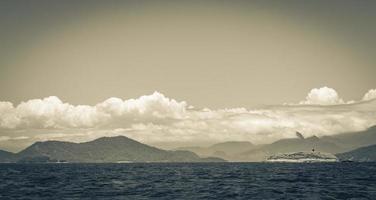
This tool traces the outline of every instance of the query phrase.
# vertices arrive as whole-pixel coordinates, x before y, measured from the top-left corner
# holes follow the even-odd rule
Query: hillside
[[[15,158],[15,154],[13,153],[2,150],[0,150],[0,163],[13,162]]]
[[[225,161],[217,158],[206,158],[204,159],[191,152],[185,151],[167,151],[152,147],[123,136],[118,136],[116,137],[105,137],[97,139],[93,141],[82,143],[78,143],[55,141],[37,142],[15,155],[17,160],[21,160],[23,161],[34,158],[47,158],[54,161],[81,162],[93,162],[97,163],[106,162],[206,162]]]
[[[321,152],[325,152],[335,154],[353,150],[360,147],[376,144],[376,125],[366,130],[357,132],[344,133],[336,135],[330,136],[325,136],[320,138],[315,136],[304,138],[301,133],[297,133],[297,138],[282,139],[270,144],[263,145],[258,148],[253,149],[249,151],[243,152],[237,155],[238,161],[263,161],[269,156],[279,153],[286,153],[304,151],[309,151],[313,148]]]
[[[342,153],[340,153],[336,155],[340,160],[345,161],[350,160],[348,161],[367,162],[376,162],[376,145],[372,145],[370,146],[362,147],[348,152]]]
[[[238,155],[239,161],[263,161],[269,156],[274,155],[279,153],[302,152],[310,151],[314,148],[321,152],[335,153],[342,152],[343,148],[335,143],[328,141],[322,139],[315,136],[307,138],[300,138],[282,139],[277,141],[273,143],[264,145],[259,148],[244,152]]]
[[[218,143],[210,146],[208,147],[184,147],[178,148],[178,150],[182,150],[189,151],[193,152],[202,157],[209,157],[213,156],[215,157],[219,157],[223,159],[232,161],[236,161],[238,159],[234,156],[242,152],[248,151],[255,148],[255,144],[254,146],[251,142],[245,141],[230,141],[228,142]]]
[[[336,135],[332,136],[326,136],[321,139],[325,140],[330,141],[335,143],[340,146],[341,146],[347,151],[355,149],[361,147],[376,144],[376,126],[373,126],[368,129],[363,131],[346,133]]]

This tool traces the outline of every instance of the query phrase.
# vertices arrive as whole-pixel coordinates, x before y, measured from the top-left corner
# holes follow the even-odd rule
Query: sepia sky
[[[376,87],[376,40],[374,36],[376,32],[376,2],[372,1],[192,1],[24,1],[14,0],[0,2],[0,89],[1,99],[17,103],[24,100],[54,95],[74,104],[93,104],[112,96],[124,98],[131,98],[150,93],[156,90],[178,99],[183,99],[197,106],[218,108],[272,104],[297,101],[314,87],[331,86],[347,99],[357,99],[370,89]]]
[[[170,138],[171,142],[202,143],[229,140],[246,140],[263,143],[294,135],[294,129],[306,126],[307,134],[322,135],[361,130],[376,124],[373,98],[376,97],[376,73],[376,1],[328,1],[324,0],[308,1],[295,0],[279,1],[116,1],[68,1],[47,0],[23,1],[0,1],[0,147],[13,150],[37,140],[48,139],[47,135],[64,139],[77,140],[77,133],[85,139],[102,136],[104,132],[114,134],[125,132],[142,141],[156,143],[162,138]],[[315,105],[316,127],[307,120],[311,104]],[[146,134],[161,133],[154,138]],[[340,114],[336,106],[344,107]],[[331,113],[319,117],[319,113]],[[196,138],[205,138],[201,142]],[[17,139],[26,141],[17,143]]]

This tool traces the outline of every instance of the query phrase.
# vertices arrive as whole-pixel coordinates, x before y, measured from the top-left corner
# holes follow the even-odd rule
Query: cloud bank
[[[155,93],[135,99],[124,100],[117,98],[110,98],[94,106],[82,105],[75,106],[67,103],[63,103],[58,97],[54,96],[47,97],[43,99],[34,99],[21,103],[15,107],[9,102],[0,102],[0,128],[14,129],[33,128],[54,128],[58,129],[65,128],[94,128],[109,125],[114,122],[120,120],[127,124],[133,122],[172,118],[179,119],[185,116],[187,104],[184,102],[178,102],[172,99],[167,98],[162,94],[155,92]]]
[[[123,135],[148,143],[159,143],[168,142],[175,143],[184,142],[194,144],[204,142],[219,142],[233,140],[245,140],[257,143],[266,143],[287,137],[296,137],[296,131],[302,132],[306,136],[315,135],[319,136],[366,129],[376,124],[376,101],[372,101],[376,96],[376,90],[370,90],[360,102],[346,103],[333,88],[324,87],[317,89],[312,89],[307,96],[306,100],[294,105],[268,106],[263,108],[250,110],[245,108],[221,109],[214,110],[209,108],[195,109],[185,102],[171,99],[157,92],[134,99],[124,100],[117,98],[110,98],[93,106],[85,105],[73,105],[63,102],[57,97],[53,96],[42,99],[34,99],[23,102],[16,106],[9,102],[0,102],[0,131],[1,137],[0,142],[9,141],[55,139],[77,141],[92,139],[100,136]]]

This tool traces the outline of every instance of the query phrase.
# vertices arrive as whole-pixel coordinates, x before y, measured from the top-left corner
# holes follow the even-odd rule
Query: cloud
[[[343,104],[345,103],[343,99],[340,98],[337,92],[332,88],[326,87],[323,87],[319,88],[315,88],[310,91],[306,97],[306,100],[299,103],[301,104],[320,105],[328,105]]]
[[[10,137],[8,136],[0,136],[0,143],[2,141],[6,141],[10,140]]]
[[[174,99],[170,99],[155,91],[153,94],[139,97],[138,99],[123,100],[118,98],[110,98],[94,106],[82,105],[75,106],[67,103],[63,103],[58,97],[54,96],[47,97],[43,99],[34,99],[21,103],[15,108],[11,102],[0,102],[0,128],[6,128],[10,129],[25,128],[88,128],[104,126],[114,124],[120,120],[122,124],[125,121],[141,121],[145,120],[152,121],[160,119],[172,118],[177,119],[183,118],[187,108],[186,102],[178,102]]]
[[[135,139],[149,143],[169,142],[173,143],[187,141],[194,145],[198,143],[211,142],[210,143],[234,140],[238,140],[251,141],[258,144],[272,142],[278,139],[296,137],[296,130],[302,133],[307,137],[314,135],[318,136],[331,135],[339,133],[364,130],[376,124],[376,110],[368,110],[367,105],[346,105],[338,107],[306,107],[286,106],[272,107],[260,110],[248,110],[244,109],[232,110],[212,110],[208,109],[198,110],[194,110],[187,112],[188,117],[184,119],[165,124],[149,123],[140,123],[133,126],[118,133],[122,133]]]
[[[368,91],[364,96],[362,100],[366,101],[369,100],[376,99],[376,89],[372,89]]]
[[[212,143],[233,140],[244,140],[256,143],[268,143],[286,137],[296,137],[296,131],[301,132],[306,137],[314,135],[320,136],[352,131],[358,131],[366,129],[376,124],[376,102],[371,101],[360,104],[346,104],[333,89],[325,87],[324,88],[314,89],[309,93],[305,102],[300,105],[267,106],[261,109],[249,110],[245,108],[219,109],[214,110],[209,108],[197,109],[183,101],[171,99],[158,92],[135,99],[123,100],[119,98],[110,98],[93,106],[85,105],[73,105],[63,102],[57,97],[53,96],[41,99],[34,99],[21,103],[16,106],[9,102],[0,102],[0,143],[10,141],[10,138],[29,139],[26,141],[54,139],[70,141],[85,141],[104,136],[125,135],[145,143],[157,143],[166,142],[174,143],[183,142],[193,144]],[[329,106],[335,104],[338,106]]]

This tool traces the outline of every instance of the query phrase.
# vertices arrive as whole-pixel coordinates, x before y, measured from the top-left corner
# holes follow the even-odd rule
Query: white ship
[[[267,158],[266,162],[280,162],[299,163],[303,163],[324,162],[339,162],[338,158],[334,155],[330,153],[316,152],[315,153],[314,149],[310,152],[302,152],[284,153],[273,155]]]

